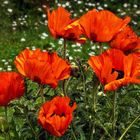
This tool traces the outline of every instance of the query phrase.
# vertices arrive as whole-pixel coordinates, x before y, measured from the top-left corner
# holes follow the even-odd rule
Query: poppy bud
[[[77,66],[73,66],[75,65],[71,66],[71,76],[78,78],[80,77],[79,67]]]

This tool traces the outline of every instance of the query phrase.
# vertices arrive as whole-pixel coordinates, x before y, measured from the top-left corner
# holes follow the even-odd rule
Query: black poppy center
[[[53,117],[55,115],[59,115],[61,117],[65,117],[66,116],[64,112],[63,112],[59,114],[54,112],[50,117]]]
[[[118,74],[117,78],[116,79],[116,80],[120,79],[124,77],[124,72],[120,70],[115,70],[117,69],[112,68],[112,72],[111,73],[117,72]]]
[[[90,37],[92,41],[96,41],[97,37],[98,36],[94,33],[90,33]]]
[[[69,40],[75,40],[76,38],[74,33],[70,33],[66,38]]]
[[[34,76],[34,81],[38,83],[39,84],[41,84],[41,80],[38,76]]]

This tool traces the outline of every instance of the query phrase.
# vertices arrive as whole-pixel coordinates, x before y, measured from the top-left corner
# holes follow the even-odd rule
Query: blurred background
[[[78,18],[89,10],[95,8],[100,9],[98,10],[106,9],[110,10],[122,18],[126,16],[130,16],[131,20],[130,24],[139,36],[140,34],[140,5],[137,0],[70,0],[68,1],[60,0],[7,0],[1,0],[0,9],[0,71],[12,71],[14,68],[13,61],[15,57],[19,52],[27,47],[33,50],[37,48],[46,49],[50,48],[54,50],[61,51],[63,40],[59,39],[60,40],[54,40],[49,34],[47,26],[47,18],[46,14],[42,9],[42,5],[48,4],[53,9],[59,6],[63,6],[71,13],[73,18]],[[98,45],[86,42],[86,44],[81,46],[80,44],[72,43],[68,46],[69,48],[67,52],[67,56],[71,61],[77,56],[81,57],[86,60],[91,55],[95,54],[98,47]],[[106,45],[103,47],[107,48]]]

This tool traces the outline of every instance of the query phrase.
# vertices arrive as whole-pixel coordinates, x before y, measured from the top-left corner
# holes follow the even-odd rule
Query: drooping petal
[[[125,28],[114,37],[110,44],[112,48],[120,49],[121,50],[125,52],[132,51],[136,49],[137,47],[137,43],[138,37],[135,32],[134,32],[130,26],[126,26]]]
[[[72,22],[72,20],[70,18],[70,14],[66,9],[62,7],[58,7],[58,9],[52,11],[52,13],[50,13],[49,9],[47,9],[48,17],[48,26],[51,33],[54,38],[56,38],[64,36],[65,32],[65,30],[64,30],[66,26]]]
[[[115,80],[109,83],[104,86],[104,90],[105,92],[108,91],[112,91],[116,90],[120,87],[128,84],[128,79],[126,79],[122,78],[124,79]]]

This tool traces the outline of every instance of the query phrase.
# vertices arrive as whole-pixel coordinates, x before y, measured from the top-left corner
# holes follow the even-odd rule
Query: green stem
[[[91,131],[90,140],[93,140],[93,134],[94,126],[93,124]]]
[[[140,118],[140,113],[131,123],[125,130],[119,139],[119,140],[123,140],[122,139],[130,128],[131,128],[136,121]]]
[[[26,116],[26,119],[28,123],[30,128],[31,128],[32,131],[35,136],[36,139],[39,140],[38,136],[31,124],[29,118],[28,120],[28,116]]]
[[[37,95],[38,93],[40,97],[41,95],[42,101],[43,104],[45,102],[44,93],[44,86],[43,85],[39,85],[39,89],[37,93]]]
[[[103,51],[103,47],[101,42],[99,42],[99,45],[100,53],[104,52]]]
[[[84,98],[85,103],[87,103],[86,89],[86,77],[84,73],[83,67],[79,58],[77,58],[77,63],[81,73],[82,78],[83,90],[85,95]]]
[[[86,78],[84,74],[84,72],[82,68],[81,66],[82,81],[84,94],[84,100],[86,104],[87,102],[86,89]]]
[[[63,95],[66,96],[67,95],[66,90],[66,80],[63,80],[62,85]]]
[[[96,113],[96,116],[97,120],[100,125],[104,130],[105,132],[111,139],[112,140],[113,138],[110,134],[106,128],[102,123],[100,119],[97,115]]]
[[[113,137],[114,139],[115,140],[115,134],[116,130],[115,132],[116,128],[115,129],[116,125],[116,100],[117,92],[114,92],[113,103],[113,111],[112,124]]]
[[[65,88],[66,94],[68,91],[68,89],[70,84],[69,84],[72,78],[71,76],[66,82]]]
[[[95,113],[96,111],[96,99],[97,93],[95,91],[97,91],[97,89],[93,92],[93,109]],[[94,89],[95,89],[95,88],[94,87]]]
[[[94,82],[93,86],[94,84],[93,90],[93,94],[92,92],[93,98],[93,108],[95,114],[96,111],[96,106],[97,98],[96,100],[98,87],[99,86],[99,82]]]
[[[101,136],[100,140],[104,140],[104,135],[102,135],[102,138]]]
[[[74,140],[77,140],[76,136],[74,132],[73,128],[71,128],[72,132],[72,133]]]
[[[66,57],[66,39],[64,39],[63,54],[63,58],[65,61]],[[63,80],[62,84],[63,94],[66,95],[66,89],[65,88],[66,80]]]
[[[56,138],[57,137],[53,136],[52,140],[56,140]]]
[[[8,110],[7,106],[5,106],[5,117],[8,124],[8,130],[7,135],[8,133],[9,140],[11,140],[10,131],[9,133],[10,129],[9,131],[9,125],[7,112]]]
[[[43,103],[45,102],[44,93],[44,87],[43,86],[39,87],[41,88],[40,91],[41,96],[42,100],[42,104]]]
[[[93,89],[92,95],[93,103],[93,107],[92,105],[93,112],[93,114],[94,112],[96,116],[96,99],[97,93],[99,82],[97,82],[93,81],[93,86],[94,84]],[[91,130],[90,139],[91,140],[93,139],[93,131],[95,123],[94,122]],[[94,80],[95,80],[95,79],[94,78]]]
[[[7,110],[7,106],[5,106],[5,117],[8,123],[8,119]]]
[[[64,39],[64,44],[63,53],[63,57],[65,61],[66,58],[66,39]]]

